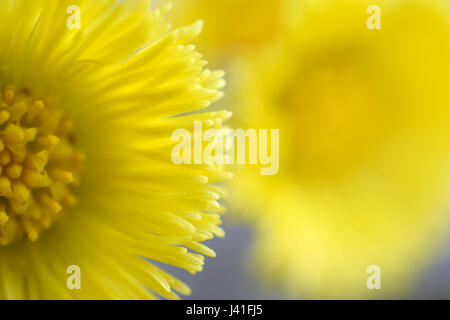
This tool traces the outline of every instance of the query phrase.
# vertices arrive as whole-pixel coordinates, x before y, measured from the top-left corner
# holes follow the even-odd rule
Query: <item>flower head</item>
[[[448,4],[444,1],[379,1],[381,12],[381,30],[369,30],[366,25],[369,1],[325,1],[295,1],[298,9],[291,12],[295,18],[281,40],[262,50],[255,56],[239,63],[236,73],[240,78],[236,117],[249,127],[280,128],[280,170],[277,176],[262,176],[248,168],[237,174],[233,183],[235,199],[245,210],[257,231],[256,256],[262,269],[272,280],[283,282],[296,295],[303,293],[310,297],[343,298],[392,296],[409,290],[416,281],[414,277],[426,264],[445,228],[450,191],[448,183],[450,139],[449,107],[450,63]],[[365,272],[371,264],[381,267],[382,290],[369,290],[366,285],[369,275]]]
[[[203,58],[189,42],[201,32],[201,23],[173,30],[164,18],[170,5],[151,11],[147,0],[114,1],[74,0],[0,0],[0,94],[0,299],[132,298],[177,297],[176,292],[189,295],[188,287],[155,265],[153,261],[174,265],[193,273],[201,271],[205,255],[214,257],[214,252],[200,243],[224,232],[219,227],[223,207],[218,202],[223,189],[209,183],[219,182],[228,176],[222,169],[212,165],[180,166],[171,163],[172,132],[176,127],[190,128],[196,119],[204,120],[211,127],[221,127],[229,112],[199,112],[222,96],[223,72],[207,70]],[[81,271],[81,290],[70,290],[66,287],[67,267],[77,264]],[[73,28],[68,25],[69,15],[77,11],[80,26]]]

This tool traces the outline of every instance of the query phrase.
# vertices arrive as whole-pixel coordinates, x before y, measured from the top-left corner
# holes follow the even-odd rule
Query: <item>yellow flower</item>
[[[205,62],[188,42],[200,32],[200,24],[173,30],[163,18],[170,5],[150,12],[149,1],[141,0],[118,1],[114,0],[1,0],[0,5],[0,83],[1,87],[0,110],[1,137],[0,142],[0,299],[55,299],[78,298],[88,299],[155,298],[155,293],[163,297],[177,298],[176,292],[189,295],[188,287],[155,265],[153,261],[174,265],[193,273],[201,271],[205,256],[214,256],[214,252],[200,243],[217,235],[222,237],[223,231],[218,227],[223,209],[217,202],[221,189],[208,183],[222,180],[227,174],[215,166],[177,166],[171,162],[172,132],[175,128],[191,128],[195,119],[205,120],[211,126],[219,127],[229,114],[225,112],[202,113],[186,116],[177,115],[203,109],[222,96],[223,72],[205,69]],[[70,265],[79,267],[81,290],[66,287],[71,270],[78,270]]]
[[[255,256],[259,261],[258,265],[270,280],[285,284],[294,296],[324,298],[395,297],[409,292],[419,280],[419,273],[429,262],[445,230],[448,219],[450,159],[450,61],[449,7],[446,1],[377,1],[381,12],[381,29],[369,30],[366,24],[370,1],[321,1],[296,1],[293,6],[291,26],[280,41],[262,50],[258,55],[240,63],[236,69],[238,96],[235,119],[243,120],[240,125],[251,128],[280,129],[280,171],[276,176],[260,176],[257,168],[248,167],[235,175],[233,195],[255,226],[256,233]],[[381,269],[381,290],[369,290],[367,268],[374,265]]]
[[[200,48],[208,54],[208,58],[212,56],[215,62],[222,59],[226,59],[235,54],[242,54],[247,50],[258,46],[265,42],[277,34],[279,28],[283,25],[284,19],[284,7],[286,0],[212,0],[174,0],[175,7],[171,14],[175,23],[181,25],[189,24],[199,19],[203,19],[206,27],[205,30],[196,42]],[[162,2],[166,0],[158,0]]]

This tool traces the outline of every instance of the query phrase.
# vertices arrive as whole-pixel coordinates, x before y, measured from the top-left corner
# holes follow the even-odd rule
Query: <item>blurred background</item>
[[[174,0],[169,19],[176,28],[203,19],[204,31],[194,43],[212,68],[226,70],[228,85],[225,98],[214,107],[232,110],[235,114],[229,126],[241,128],[279,128],[281,132],[280,173],[274,177],[262,177],[247,167],[236,169],[237,178],[230,184],[229,210],[224,222],[226,239],[213,239],[207,243],[217,254],[216,258],[207,260],[203,271],[193,277],[175,268],[165,267],[193,288],[189,299],[268,299],[357,298],[450,299],[450,16],[449,1],[404,0],[392,1],[342,0]],[[381,266],[383,292],[379,294],[366,290],[366,267],[375,262]],[[168,1],[157,0],[155,6]]]
[[[275,287],[262,283],[256,275],[258,266],[250,266],[248,257],[250,253],[252,244],[252,231],[248,226],[235,224],[225,219],[224,228],[227,233],[227,241],[220,239],[213,239],[207,243],[217,254],[216,258],[206,260],[204,271],[194,276],[174,267],[163,267],[185,282],[192,288],[192,295],[184,299],[203,300],[224,300],[233,299],[240,300],[267,299],[272,300],[291,299],[281,287]],[[403,299],[450,299],[450,238],[441,246],[426,272],[417,278],[417,288],[410,293],[398,298]]]

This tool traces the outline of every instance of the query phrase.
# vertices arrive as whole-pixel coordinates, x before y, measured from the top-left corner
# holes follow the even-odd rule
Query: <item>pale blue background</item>
[[[261,284],[257,277],[253,275],[248,264],[247,256],[250,250],[252,234],[248,227],[241,225],[232,225],[225,220],[224,228],[228,234],[225,239],[216,238],[207,242],[208,246],[215,250],[217,258],[207,258],[203,272],[193,276],[186,272],[176,268],[164,266],[164,268],[187,283],[192,289],[192,295],[188,298],[193,300],[200,299],[212,300],[219,299],[287,299],[280,288],[269,288]],[[427,272],[420,278],[417,290],[409,296],[400,298],[407,299],[450,299],[450,237],[448,242],[443,244]]]

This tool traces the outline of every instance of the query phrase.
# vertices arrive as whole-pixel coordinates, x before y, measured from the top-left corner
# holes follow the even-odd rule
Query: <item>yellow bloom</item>
[[[232,54],[241,54],[248,49],[259,46],[277,34],[279,28],[283,25],[285,0],[212,0],[174,0],[175,7],[172,13],[174,23],[181,25],[189,24],[199,19],[203,19],[206,27],[205,30],[196,42],[200,48],[216,61],[229,58]]]
[[[222,96],[220,90],[224,84],[222,72],[205,69],[205,62],[188,42],[200,32],[200,24],[173,30],[164,19],[168,6],[150,12],[148,0],[117,1],[113,0],[1,0],[0,5],[2,16],[0,23],[0,124],[1,128],[0,151],[0,299],[62,299],[155,298],[154,292],[166,298],[177,298],[176,292],[190,294],[187,286],[142,257],[183,268],[192,273],[201,271],[205,255],[214,257],[214,252],[199,242],[224,234],[219,227],[222,208],[217,202],[221,189],[208,183],[222,180],[227,175],[219,168],[211,166],[177,166],[171,162],[171,135],[174,128],[191,128],[195,119],[206,120],[210,126],[219,127],[229,114],[225,112],[205,113],[179,117],[175,115],[203,109]],[[66,286],[68,266],[81,267],[81,290],[70,290]],[[79,18],[80,25],[71,24]]]
[[[263,271],[272,281],[283,282],[295,296],[328,298],[391,297],[406,293],[418,282],[418,274],[428,263],[442,237],[448,221],[450,148],[450,48],[449,9],[446,1],[378,1],[381,12],[381,30],[369,30],[366,25],[370,0],[322,1],[296,1],[293,6],[291,27],[279,42],[264,49],[258,55],[238,64],[235,77],[241,80],[237,85],[239,92],[235,119],[243,120],[240,125],[252,128],[280,128],[280,170],[277,176],[260,176],[256,167],[240,171],[233,182],[235,198],[256,226],[256,256]],[[369,290],[366,285],[369,275],[366,271],[371,264],[381,268],[381,290]]]

